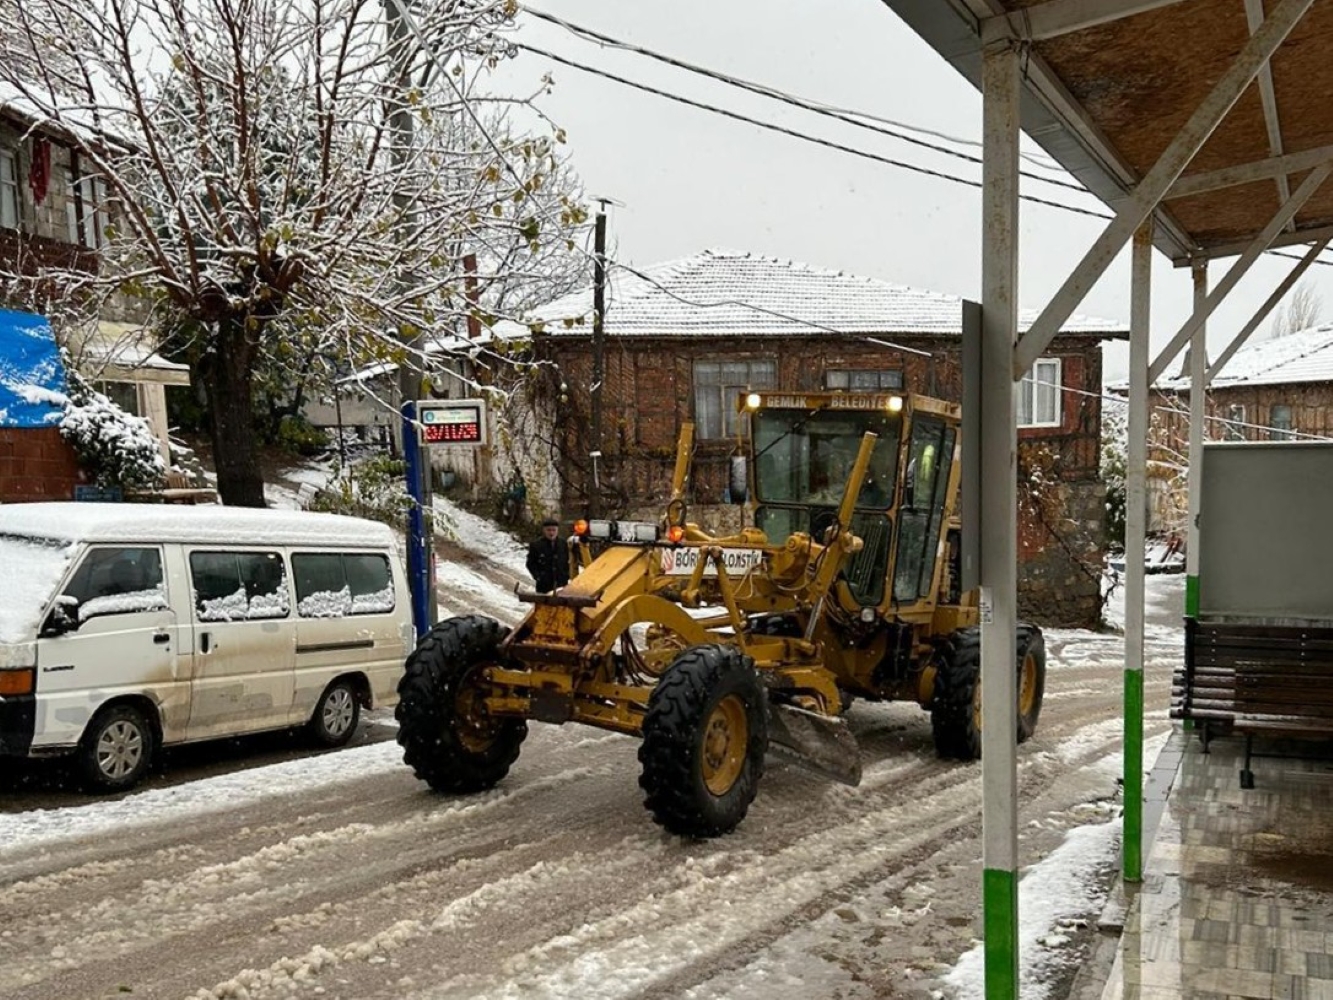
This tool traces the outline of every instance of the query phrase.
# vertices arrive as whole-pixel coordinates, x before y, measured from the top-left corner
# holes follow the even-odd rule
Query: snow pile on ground
[[[443,497],[436,496],[432,502],[437,515],[435,522],[436,531],[477,555],[497,564],[522,577],[526,577],[526,549],[521,543],[489,521],[462,508]]]
[[[266,799],[275,799],[305,793],[315,785],[331,785],[377,773],[405,773],[398,744],[384,742],[198,780],[183,785],[146,791],[115,800],[105,800],[74,807],[0,814],[0,854],[52,841],[110,833],[121,837],[131,828],[170,823],[202,814],[239,808]]]
[[[332,480],[334,472],[332,466],[328,462],[320,460],[285,469],[281,473],[279,482],[265,482],[264,487],[265,500],[269,506],[277,509],[304,510],[310,500]]]
[[[1082,925],[1101,911],[1107,897],[1105,874],[1118,866],[1123,821],[1118,818],[1111,821],[1075,827],[1068,832],[1063,844],[1039,863],[1028,868],[1021,878],[1019,889],[1019,923],[1017,943],[1020,957],[1020,995],[1026,1000],[1047,1000],[1053,973],[1070,967],[1070,956],[1059,950],[1071,941],[1067,932]],[[985,1000],[984,943],[978,942],[942,980],[956,991],[956,1000]],[[1144,741],[1144,759],[1149,772],[1167,740],[1168,733]],[[1117,752],[1099,760],[1098,769],[1109,777],[1122,775],[1124,758]],[[1107,723],[1122,726],[1118,718]]]

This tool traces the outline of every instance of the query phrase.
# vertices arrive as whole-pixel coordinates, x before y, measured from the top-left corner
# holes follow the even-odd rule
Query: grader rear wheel
[[[981,752],[980,630],[972,628],[956,631],[942,649],[937,668],[936,686],[932,716],[932,727],[937,753],[940,757],[968,760],[980,759]],[[1038,628],[1020,623],[1016,635],[1016,740],[1024,743],[1035,731],[1043,702],[1046,668],[1044,637]]]
[[[757,792],[768,742],[767,696],[751,661],[733,646],[703,645],[686,650],[670,665],[650,697],[639,755],[645,803],[657,822],[674,833],[698,837],[712,837],[730,832],[741,822]]]
[[[399,724],[397,740],[404,750],[404,759],[418,777],[440,792],[472,792],[488,789],[503,779],[519,754],[528,727],[522,719],[492,717],[485,712],[480,674],[485,665],[498,662],[498,649],[506,631],[494,620],[477,615],[441,621],[425,636],[409,658],[398,688],[400,699],[395,714]]]

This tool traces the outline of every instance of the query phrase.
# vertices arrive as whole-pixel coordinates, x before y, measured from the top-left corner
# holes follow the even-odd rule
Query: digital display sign
[[[477,400],[462,401],[422,401],[419,405],[419,413],[422,429],[422,442],[429,445],[480,445],[485,443],[485,427],[484,404]]]

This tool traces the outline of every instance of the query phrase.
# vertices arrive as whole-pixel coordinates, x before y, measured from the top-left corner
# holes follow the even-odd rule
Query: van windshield
[[[4,566],[4,576],[0,583],[0,643],[24,643],[36,639],[40,617],[68,568],[75,546],[69,541],[0,534],[0,566]]]

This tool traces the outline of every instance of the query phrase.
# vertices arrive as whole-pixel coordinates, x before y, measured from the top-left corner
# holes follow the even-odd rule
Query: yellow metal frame
[[[582,540],[571,544],[572,581],[555,596],[534,596],[534,607],[502,645],[502,664],[486,669],[485,711],[497,715],[514,715],[554,722],[574,721],[624,733],[638,734],[655,682],[631,683],[622,642],[632,643],[631,627],[647,622],[674,636],[661,653],[710,642],[735,644],[753,659],[769,686],[792,703],[828,715],[842,708],[841,684],[870,688],[876,664],[888,654],[886,632],[851,646],[829,615],[847,619],[862,612],[838,574],[862,542],[848,530],[877,440],[873,433],[864,436],[837,511],[837,525],[822,539],[799,533],[775,545],[755,527],[724,537],[713,537],[686,519],[686,500],[694,438],[694,425],[686,423],[680,436],[663,529],[679,529],[677,548],[699,549],[698,563],[688,577],[662,572],[661,550],[668,545],[592,545]],[[970,601],[948,606],[931,599],[900,607],[892,606],[892,553],[885,599],[875,615],[911,627],[918,640],[913,662],[929,661],[929,637],[975,622],[976,610]],[[904,397],[903,438],[891,443],[902,455],[914,412],[934,414],[957,424],[958,406],[910,394]],[[784,614],[809,624],[803,636],[750,635],[748,617],[765,613]],[[908,688],[878,693],[930,703],[934,672],[927,667],[915,673]],[[769,394],[765,396],[817,408],[849,407],[843,394]],[[761,550],[762,566],[739,575],[727,571],[724,558],[727,549]],[[954,506],[961,472],[957,445],[946,491],[945,525],[955,523]],[[938,595],[946,570],[947,531],[942,531],[932,591]],[[714,613],[700,619],[686,609],[717,605]],[[897,495],[889,513],[897,519]]]

